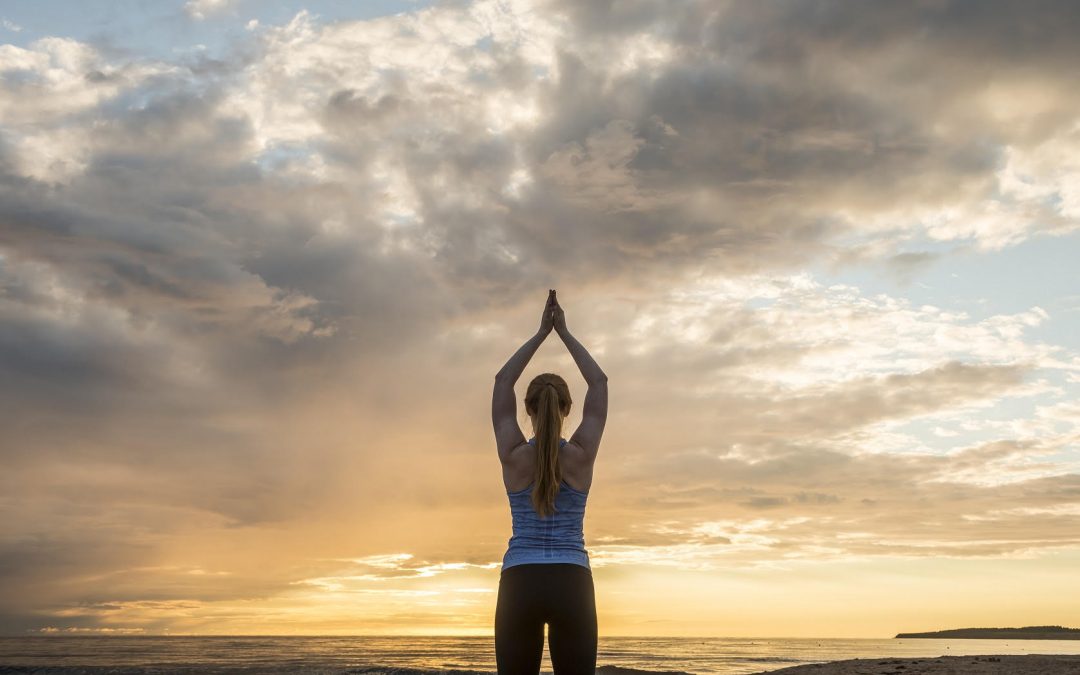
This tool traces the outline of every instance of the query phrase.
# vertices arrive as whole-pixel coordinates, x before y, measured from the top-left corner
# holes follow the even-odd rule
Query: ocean
[[[75,636],[0,637],[0,674],[28,673],[47,674],[143,675],[163,673],[272,674],[460,675],[495,672],[494,637],[391,637]],[[795,638],[668,638],[600,637],[597,672],[606,675],[635,675],[639,673],[675,673],[745,675],[801,664],[854,658],[907,657],[1003,654],[1080,654],[1080,640],[835,639]],[[552,673],[546,644],[541,672]]]

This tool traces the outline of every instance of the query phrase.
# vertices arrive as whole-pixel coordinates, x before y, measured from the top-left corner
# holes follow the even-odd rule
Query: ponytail
[[[561,479],[561,468],[559,464],[559,441],[561,437],[562,418],[559,412],[558,395],[553,385],[545,384],[539,394],[536,424],[536,441],[537,457],[534,480],[535,487],[532,493],[532,501],[536,512],[544,518],[554,512],[554,502],[559,490]]]
[[[560,443],[564,416],[568,414],[571,402],[568,388],[564,380],[556,374],[544,373],[533,380],[526,395],[526,409],[533,416],[535,431],[536,461],[534,477],[534,486],[531,497],[534,509],[543,518],[555,513],[555,499],[559,492],[562,474],[559,458]]]

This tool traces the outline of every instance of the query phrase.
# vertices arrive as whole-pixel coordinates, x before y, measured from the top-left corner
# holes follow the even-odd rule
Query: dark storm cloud
[[[216,368],[224,370],[234,384],[249,381],[283,359],[305,358],[306,351],[332,349],[339,319],[345,336],[379,339],[384,348],[402,343],[415,320],[392,311],[407,287],[418,293],[430,283],[402,258],[385,259],[371,252],[374,241],[360,219],[350,221],[354,234],[333,242],[318,240],[318,219],[342,200],[342,193],[280,183],[261,174],[248,159],[249,128],[243,120],[216,115],[217,97],[177,86],[145,107],[116,115],[97,127],[93,142],[95,151],[83,175],[57,190],[11,175],[4,186],[2,245],[6,248],[6,286],[31,293],[20,273],[27,265],[48,264],[58,282],[89,307],[115,308],[136,333],[144,322],[156,321],[174,331],[171,338],[194,345]],[[4,352],[8,367],[24,372],[35,367],[69,370],[73,379],[62,384],[78,396],[78,373],[106,373],[108,360],[94,363],[93,342],[121,353],[139,352],[121,329],[107,336],[93,333],[103,327],[86,321],[64,339],[73,345],[64,362],[47,339],[33,346],[47,353],[40,359],[27,353],[35,339],[15,332],[29,320],[14,315],[7,338],[24,346]],[[231,190],[255,200],[246,204],[229,203]],[[57,383],[64,381],[41,370],[34,381]],[[26,308],[47,305],[39,295],[19,304]],[[16,304],[8,303],[7,312],[21,313]],[[153,365],[145,362],[145,375],[153,375]],[[238,372],[227,372],[237,363],[244,364]],[[21,299],[13,293],[6,296],[13,303]],[[128,358],[127,369],[139,367]],[[266,212],[250,213],[252,205]]]
[[[710,251],[713,237],[727,231],[724,256],[737,266],[744,251],[768,261],[799,232],[809,231],[808,243],[826,244],[830,236],[860,225],[834,216],[837,208],[863,217],[916,206],[939,206],[960,200],[990,198],[1006,145],[1026,145],[1065,131],[1073,120],[1076,46],[1069,37],[1080,23],[1080,13],[1068,3],[986,5],[966,2],[909,3],[867,13],[854,3],[683,3],[669,12],[649,12],[641,4],[553,3],[570,17],[574,55],[560,53],[558,95],[550,97],[547,127],[555,137],[581,139],[611,118],[626,118],[642,139],[647,120],[655,115],[678,133],[660,145],[648,141],[629,164],[642,187],[678,191],[696,187],[725,197],[720,208],[738,216],[715,215],[710,229],[691,240]],[[1025,77],[1039,78],[1055,98],[1023,124],[1008,123],[976,98],[992,85],[1022,84]],[[673,57],[661,65],[609,78],[603,58],[637,35],[661,35],[673,41]],[[739,245],[755,236],[775,239],[777,247],[764,250]],[[661,219],[677,231],[688,220],[684,218]],[[890,227],[907,231],[913,224],[898,218]],[[604,97],[587,93],[604,89]]]

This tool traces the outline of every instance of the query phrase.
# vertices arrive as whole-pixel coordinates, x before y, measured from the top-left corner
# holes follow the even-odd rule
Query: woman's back
[[[507,492],[511,508],[513,533],[503,558],[503,570],[520,564],[539,563],[572,563],[591,569],[587,551],[584,546],[583,523],[588,493],[575,489],[564,480],[560,484],[554,505],[555,511],[547,517],[541,517],[536,511],[532,501],[532,485],[520,490]],[[559,446],[565,446],[568,442],[562,438]],[[536,439],[529,439],[528,443],[534,443]]]
[[[592,486],[595,458],[573,442],[561,439],[558,460],[562,480],[578,491],[588,493]],[[537,454],[533,437],[514,450],[502,466],[503,481],[506,492],[517,492],[531,486],[536,472]]]

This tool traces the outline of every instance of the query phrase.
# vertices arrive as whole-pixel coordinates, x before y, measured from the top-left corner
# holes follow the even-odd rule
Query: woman
[[[607,377],[585,349],[567,330],[563,311],[551,289],[538,333],[526,342],[496,375],[492,405],[492,417],[502,472],[512,512],[513,534],[503,559],[495,618],[496,661],[499,675],[539,674],[544,638],[544,623],[548,625],[550,658],[556,675],[594,674],[597,649],[597,625],[593,579],[583,536],[584,509],[607,413]],[[568,441],[562,437],[563,424],[572,403],[567,383],[555,373],[541,373],[529,383],[524,406],[530,418],[534,437],[526,440],[517,422],[514,385],[541,343],[553,329],[560,336],[588,384],[581,423]]]

